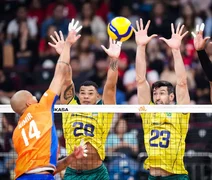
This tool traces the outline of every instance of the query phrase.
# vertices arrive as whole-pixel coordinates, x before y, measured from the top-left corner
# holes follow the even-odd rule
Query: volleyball
[[[131,23],[127,18],[123,17],[117,17],[113,19],[112,19],[110,23],[108,24],[107,31],[109,36],[114,40],[120,41],[123,42],[129,39],[131,36],[133,32]]]

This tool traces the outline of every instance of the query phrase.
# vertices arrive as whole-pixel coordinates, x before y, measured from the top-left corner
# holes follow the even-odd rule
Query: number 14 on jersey
[[[26,133],[25,129],[23,127],[21,131],[21,133],[26,147],[27,146],[29,145],[29,139],[30,139],[34,138],[39,139],[40,137],[41,132],[39,131],[36,124],[34,120],[31,120],[29,126],[28,136]]]

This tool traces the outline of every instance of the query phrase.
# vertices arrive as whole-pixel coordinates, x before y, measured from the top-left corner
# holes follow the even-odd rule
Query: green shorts
[[[189,180],[189,179],[188,175],[174,175],[163,177],[157,177],[149,175],[148,180]]]
[[[69,167],[67,167],[64,177],[64,180],[109,180],[109,177],[108,172],[104,164],[103,163],[100,167],[90,170],[83,170],[81,171],[73,169]]]

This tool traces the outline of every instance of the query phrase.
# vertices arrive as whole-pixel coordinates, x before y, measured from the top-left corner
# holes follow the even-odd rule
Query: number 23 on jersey
[[[170,140],[171,133],[169,132],[171,131],[163,130],[162,131],[156,130],[151,130],[151,137],[149,141],[150,146],[153,147],[168,148]],[[160,139],[158,143],[158,138]]]

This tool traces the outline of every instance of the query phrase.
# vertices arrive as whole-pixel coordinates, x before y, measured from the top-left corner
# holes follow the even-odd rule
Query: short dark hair
[[[87,81],[83,82],[80,86],[80,88],[83,86],[94,86],[96,90],[98,90],[98,86],[95,82],[91,81]]]
[[[174,89],[176,89],[174,87],[170,82],[166,81],[158,81],[152,84],[151,94],[153,95],[153,90],[159,88],[163,86],[167,87],[168,94],[174,93]]]

